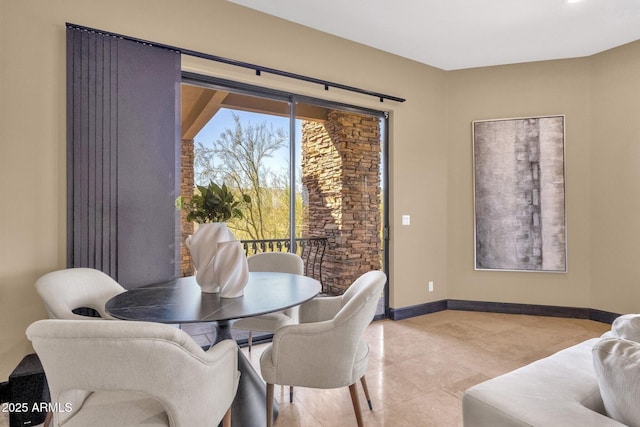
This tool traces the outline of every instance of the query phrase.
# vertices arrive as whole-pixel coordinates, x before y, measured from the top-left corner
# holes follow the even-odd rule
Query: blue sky
[[[213,144],[226,129],[234,129],[233,113],[240,117],[241,123],[257,125],[263,122],[272,123],[275,129],[282,128],[288,136],[289,132],[289,118],[257,113],[222,108],[215,115],[201,130],[194,139],[196,143],[201,143],[206,146],[211,147]],[[269,167],[275,170],[282,168],[288,169],[289,149],[289,145],[287,142],[284,147],[274,153],[268,164]],[[301,125],[300,120],[296,120],[296,143],[299,148],[301,130]],[[299,167],[300,163],[300,149],[296,150],[296,166]]]

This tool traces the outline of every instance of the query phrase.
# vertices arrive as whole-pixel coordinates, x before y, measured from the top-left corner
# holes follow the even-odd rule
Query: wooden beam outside
[[[222,108],[260,113],[286,117],[290,115],[288,102],[281,101],[234,93],[191,85],[182,85],[182,132],[182,139],[193,140],[198,133],[217,112]],[[308,104],[296,104],[296,118],[318,122],[323,122],[327,120],[328,109]]]
[[[285,117],[289,117],[289,106],[287,102],[249,96],[240,94],[230,93],[225,99],[221,106],[226,108],[245,111],[268,114]],[[323,122],[327,120],[327,114],[328,110],[325,108],[307,104],[296,104],[296,118],[310,121]]]
[[[192,140],[195,136],[217,112],[221,107],[223,101],[229,94],[228,92],[203,88],[195,88],[200,90],[196,97],[195,95],[195,100],[190,106],[185,117],[183,115],[182,126],[182,139],[188,139]],[[183,100],[183,103],[187,101]]]

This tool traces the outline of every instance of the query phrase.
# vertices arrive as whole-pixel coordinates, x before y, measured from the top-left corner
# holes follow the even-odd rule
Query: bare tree
[[[285,145],[289,138],[287,132],[281,128],[274,128],[272,124],[267,122],[242,124],[239,115],[233,114],[234,126],[223,131],[211,148],[198,143],[195,149],[194,165],[197,183],[215,182],[224,183],[228,186],[251,197],[251,206],[244,219],[233,223],[233,228],[241,234],[240,238],[259,239],[279,237],[288,234],[288,200],[289,188],[286,169],[277,171],[270,168],[265,160],[272,157],[274,153]]]

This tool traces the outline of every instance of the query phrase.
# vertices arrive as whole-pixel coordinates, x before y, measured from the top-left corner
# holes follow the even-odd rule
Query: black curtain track
[[[316,78],[259,65],[236,60],[196,51],[140,39],[124,35],[111,33],[70,23],[66,23],[67,27],[85,31],[96,32],[101,34],[110,35],[117,38],[129,40],[136,42],[179,52],[185,55],[201,58],[239,67],[254,70],[257,75],[264,73],[272,74],[288,78],[304,81],[323,86],[327,91],[331,88],[335,88],[375,97],[381,101],[390,100],[398,102],[405,102],[407,99],[339,83],[332,82]]]

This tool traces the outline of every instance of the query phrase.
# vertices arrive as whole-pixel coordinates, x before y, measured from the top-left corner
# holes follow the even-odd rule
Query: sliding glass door
[[[306,274],[321,281],[325,294],[341,294],[360,274],[373,269],[386,269],[386,136],[386,119],[383,113],[197,76],[188,75],[183,78],[182,93],[183,196],[189,197],[194,184],[224,183],[235,191],[251,195],[252,202],[242,220],[235,220],[229,224],[236,237],[244,242],[247,254],[266,251],[289,251],[299,253],[305,262]],[[186,250],[182,253],[184,275],[193,274]],[[382,297],[378,314],[384,315],[386,299]],[[183,235],[191,234],[190,224],[183,223]]]
[[[326,250],[324,254],[322,281],[324,289],[330,294],[342,294],[359,275],[371,270],[385,270],[385,204],[384,135],[385,121],[384,116],[365,111],[337,106],[317,101],[306,100],[296,103],[296,117],[301,122],[299,139],[294,142],[300,155],[296,162],[296,187],[301,193],[303,215],[300,226],[303,236],[326,239]],[[302,118],[304,112],[317,107],[323,108],[322,118]],[[383,315],[385,304],[382,298],[378,314]]]

